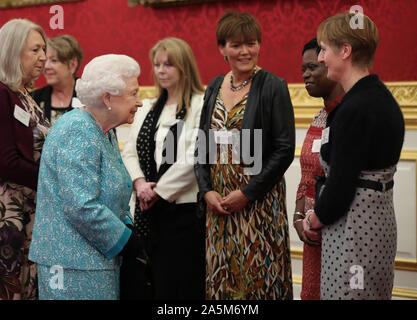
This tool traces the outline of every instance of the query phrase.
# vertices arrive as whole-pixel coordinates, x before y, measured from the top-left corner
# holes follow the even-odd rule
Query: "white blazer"
[[[190,203],[197,202],[198,185],[196,179],[194,171],[194,157],[195,143],[198,132],[203,101],[204,94],[196,94],[192,96],[190,109],[188,110],[183,129],[178,140],[177,160],[159,180],[154,190],[159,196],[169,202],[184,203]],[[138,178],[143,178],[145,177],[140,167],[136,143],[139,132],[145,118],[156,99],[143,99],[143,105],[136,113],[133,124],[131,126],[129,136],[123,148],[122,157],[125,165],[133,181]],[[155,150],[157,166],[159,170],[160,161],[162,150],[162,144],[168,130],[168,126],[175,118],[175,113],[176,105],[165,105],[157,125],[159,126],[156,136],[156,146]]]

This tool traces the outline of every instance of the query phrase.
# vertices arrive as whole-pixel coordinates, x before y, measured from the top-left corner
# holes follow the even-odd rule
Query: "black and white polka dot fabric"
[[[365,300],[391,299],[394,276],[394,262],[396,253],[397,229],[393,203],[393,189],[383,192],[376,191],[372,189],[357,188],[355,197],[347,213],[335,223],[322,229],[321,299],[326,300],[348,299]],[[362,172],[359,179],[378,181],[384,183],[391,181],[396,170],[395,166],[383,170]],[[320,159],[327,177],[329,168],[326,162]]]
[[[155,150],[155,135],[158,129],[157,124],[160,116],[167,100],[167,93],[165,89],[162,94],[158,99],[152,109],[150,110],[145,118],[137,137],[136,146],[140,167],[145,176],[146,182],[157,182],[158,178],[168,169],[171,164],[165,164],[160,167],[160,172],[158,172],[154,156]],[[150,232],[151,217],[149,212],[142,212],[140,209],[140,203],[138,198],[136,198],[134,221],[134,226],[140,236],[144,239],[149,238]],[[184,101],[182,107],[176,115],[176,119],[184,119],[187,112]],[[173,137],[177,138],[177,133],[178,127],[175,123],[170,129]],[[164,152],[167,147],[167,142],[165,137],[163,144]]]

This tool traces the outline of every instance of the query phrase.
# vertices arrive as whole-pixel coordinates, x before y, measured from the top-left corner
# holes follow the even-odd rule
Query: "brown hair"
[[[76,75],[81,65],[83,57],[83,52],[81,47],[77,40],[73,37],[69,35],[61,35],[47,40],[48,46],[56,51],[58,58],[60,62],[69,65],[70,61],[75,58],[77,60],[78,64],[73,76],[76,78]]]
[[[250,14],[245,12],[229,11],[222,16],[217,23],[216,32],[217,41],[218,45],[225,46],[228,39],[240,39],[251,40],[255,39],[261,44],[261,30],[259,25],[256,19]]]
[[[178,69],[180,77],[179,82],[176,88],[178,100],[177,103],[177,112],[180,111],[184,102],[186,109],[188,110],[191,104],[191,95],[197,93],[203,93],[204,89],[193,53],[191,47],[183,40],[178,38],[171,37],[158,41],[150,51],[149,55],[151,62],[153,68],[154,66],[154,58],[156,53],[161,50],[167,53],[169,63]],[[163,90],[156,78],[155,73],[153,73],[155,85],[157,87],[158,97],[162,94]]]
[[[339,48],[346,43],[350,44],[352,48],[352,61],[353,63],[366,66],[370,68],[373,66],[374,56],[379,40],[378,30],[374,22],[367,16],[360,13],[351,13],[347,11],[346,12],[330,17],[321,23],[317,31],[317,38],[319,43],[322,41]],[[358,26],[358,28],[354,28],[350,23],[356,19],[363,21],[363,26]]]

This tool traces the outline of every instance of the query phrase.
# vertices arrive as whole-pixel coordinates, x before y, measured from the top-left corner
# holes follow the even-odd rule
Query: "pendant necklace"
[[[254,70],[251,76],[240,84],[241,85],[235,86],[233,84],[233,73],[231,73],[230,78],[230,89],[234,92],[241,90],[243,88],[249,84],[252,79],[253,79],[255,75],[257,70],[257,65],[256,67],[255,65]]]

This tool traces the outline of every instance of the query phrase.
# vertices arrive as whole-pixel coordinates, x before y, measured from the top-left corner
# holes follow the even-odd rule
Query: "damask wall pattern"
[[[216,44],[215,31],[216,22],[225,10],[232,9],[249,12],[256,16],[261,26],[263,35],[259,65],[283,77],[290,83],[302,83],[300,62],[302,45],[313,37],[320,22],[329,16],[347,10],[354,4],[360,4],[364,10],[378,25],[380,36],[380,42],[373,71],[379,74],[383,81],[417,81],[417,21],[414,16],[417,11],[417,0],[367,0],[361,1],[339,0],[256,0],[213,2],[196,5],[162,8],[150,8],[139,5],[132,7],[128,7],[128,0],[88,0],[62,4],[64,11],[64,30],[51,30],[49,23],[53,14],[49,13],[50,5],[0,10],[0,24],[17,17],[27,18],[41,25],[49,37],[67,33],[76,37],[83,47],[85,57],[83,66],[95,56],[107,53],[124,53],[137,59],[142,69],[142,74],[139,79],[141,85],[152,85],[151,69],[148,54],[149,50],[159,39],[169,36],[179,37],[187,41],[194,51],[203,80],[206,85],[217,74],[228,71],[228,67],[220,54]],[[45,83],[42,76],[36,83],[37,88]]]

